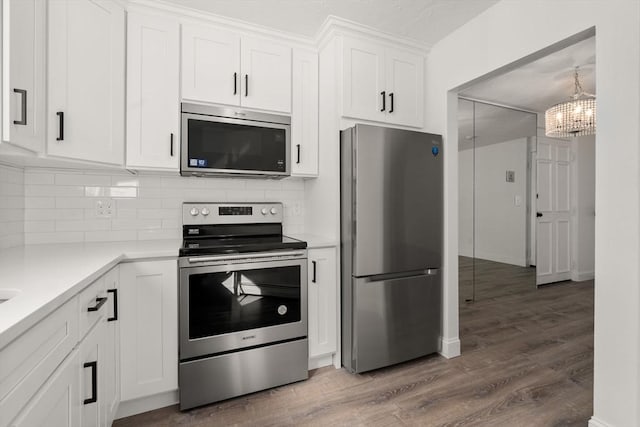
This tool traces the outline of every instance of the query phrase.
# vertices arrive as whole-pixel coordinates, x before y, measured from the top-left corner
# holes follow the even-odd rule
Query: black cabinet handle
[[[170,156],[173,157],[174,155],[174,135],[172,132],[170,135]]]
[[[392,93],[389,94],[390,100],[390,104],[391,102],[389,113],[392,113],[394,110],[394,94]]]
[[[108,289],[107,292],[113,294],[113,317],[109,317],[108,316],[107,321],[117,321],[118,319],[118,290],[114,288],[115,289]]]
[[[100,297],[96,298],[96,305],[87,309],[88,312],[93,312],[97,311],[106,303],[107,299],[106,297]]]
[[[536,217],[541,217],[544,215],[540,212],[537,212],[536,215]]]
[[[316,261],[312,261],[312,283],[316,283],[316,268],[317,264]]]
[[[237,93],[237,72],[234,72],[234,90],[233,94],[236,95]]]
[[[56,115],[58,116],[59,120],[59,136],[55,139],[58,141],[63,141],[64,139],[64,112],[57,112]]]
[[[19,120],[15,120],[14,119],[13,124],[18,125],[27,125],[27,90],[13,88],[13,92],[21,95],[21,119]]]
[[[84,405],[97,402],[97,361],[92,362],[88,362],[84,363],[83,368],[92,368],[92,381],[91,379],[92,385],[92,393],[90,398],[83,400]]]
[[[296,163],[299,164],[300,162],[300,152],[301,148],[300,144],[298,144],[296,145],[297,149],[297,159]]]
[[[245,97],[249,96],[248,95],[248,74],[245,74]]]
[[[380,111],[385,111],[386,109],[386,91],[382,91],[381,93],[382,99],[382,107]]]

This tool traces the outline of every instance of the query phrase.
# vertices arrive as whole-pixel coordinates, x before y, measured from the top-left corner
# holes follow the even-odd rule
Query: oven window
[[[188,119],[188,166],[215,169],[254,170],[272,172],[286,172],[286,134],[284,129],[223,123],[203,120]]]
[[[300,266],[288,266],[261,269],[189,275],[189,338],[193,339],[227,333],[300,321],[301,317]]]

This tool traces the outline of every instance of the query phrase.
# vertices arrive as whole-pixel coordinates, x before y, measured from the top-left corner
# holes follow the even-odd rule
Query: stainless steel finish
[[[308,339],[299,340],[192,361],[180,363],[179,368],[180,410],[182,410],[289,383],[308,379]]]
[[[291,117],[257,112],[232,108],[183,103],[181,118],[181,167],[180,174],[188,176],[232,176],[254,178],[270,178],[279,179],[289,176],[291,172],[291,155],[290,151]],[[188,119],[206,120],[216,122],[280,129],[285,129],[285,140],[286,170],[282,172],[271,172],[228,169],[204,168],[190,167],[188,161]]]
[[[440,337],[441,297],[441,279],[438,273],[442,259],[442,154],[442,139],[437,135],[358,124],[341,132],[341,196],[342,360],[345,367],[352,372],[362,372],[415,358],[438,350]],[[434,155],[432,147],[438,148]]]
[[[253,260],[249,258],[244,262],[240,262],[233,265],[233,271],[292,266],[299,266],[301,273],[301,320],[297,322],[218,335],[195,339],[189,339],[189,275],[231,271],[227,261],[218,265],[206,265],[179,269],[179,318],[180,340],[180,358],[182,359],[240,349],[298,337],[306,337],[307,331],[307,258],[294,257],[296,258],[271,261]]]
[[[419,357],[439,350],[441,289],[439,276],[421,275],[374,282],[365,279],[354,279],[353,284],[354,307],[366,308],[353,311],[353,344],[350,361],[343,361],[351,372],[364,372]]]
[[[281,223],[283,220],[283,207],[282,203],[276,202],[261,202],[239,203],[230,202],[226,203],[183,203],[182,211],[183,225],[198,225],[215,223],[216,224],[266,223]],[[219,207],[252,207],[252,215],[219,215]],[[209,211],[209,215],[199,215],[205,208]],[[266,214],[261,213],[266,208]],[[199,212],[195,214],[191,212]]]
[[[350,187],[346,190],[351,192],[352,206],[346,226],[350,228],[353,242],[353,275],[359,277],[384,273],[417,270],[430,266],[440,266],[442,245],[442,157],[433,155],[431,151],[433,144],[441,148],[441,136],[431,134],[365,125],[358,125],[344,132],[342,151],[350,149],[352,161]]]
[[[181,103],[182,113],[188,113],[226,118],[231,118],[235,116],[241,116],[243,120],[248,120],[252,121],[276,124],[282,124],[291,125],[291,117],[287,116],[264,113],[236,108],[223,107],[188,103]]]
[[[298,251],[273,251],[254,253],[228,254],[182,258],[179,261],[179,267],[189,267],[194,265],[192,264],[200,264],[215,265],[228,264],[233,262],[250,260],[261,261],[276,261],[290,259],[306,258],[307,254],[305,249]]]

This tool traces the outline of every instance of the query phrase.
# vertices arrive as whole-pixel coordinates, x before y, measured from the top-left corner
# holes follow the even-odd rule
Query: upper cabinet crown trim
[[[316,39],[295,34],[289,33],[264,26],[208,12],[193,9],[160,0],[129,0],[128,10],[134,10],[139,9],[163,11],[182,21],[193,23],[206,24],[213,24],[245,35],[258,36],[277,40],[288,43],[293,47],[300,47],[307,48],[316,46]]]
[[[316,34],[317,46],[320,50],[335,36],[344,34],[360,36],[370,40],[385,44],[390,44],[397,48],[404,48],[426,56],[430,50],[431,46],[415,39],[399,37],[371,27],[333,15],[329,15]]]

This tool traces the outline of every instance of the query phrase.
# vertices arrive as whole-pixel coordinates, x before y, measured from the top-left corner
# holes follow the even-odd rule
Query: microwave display
[[[189,118],[187,122],[188,130],[188,147],[187,154],[188,166],[192,168],[220,169],[246,171],[285,172],[287,167],[286,163],[287,147],[285,143],[286,135],[285,130],[281,128],[264,127]]]

